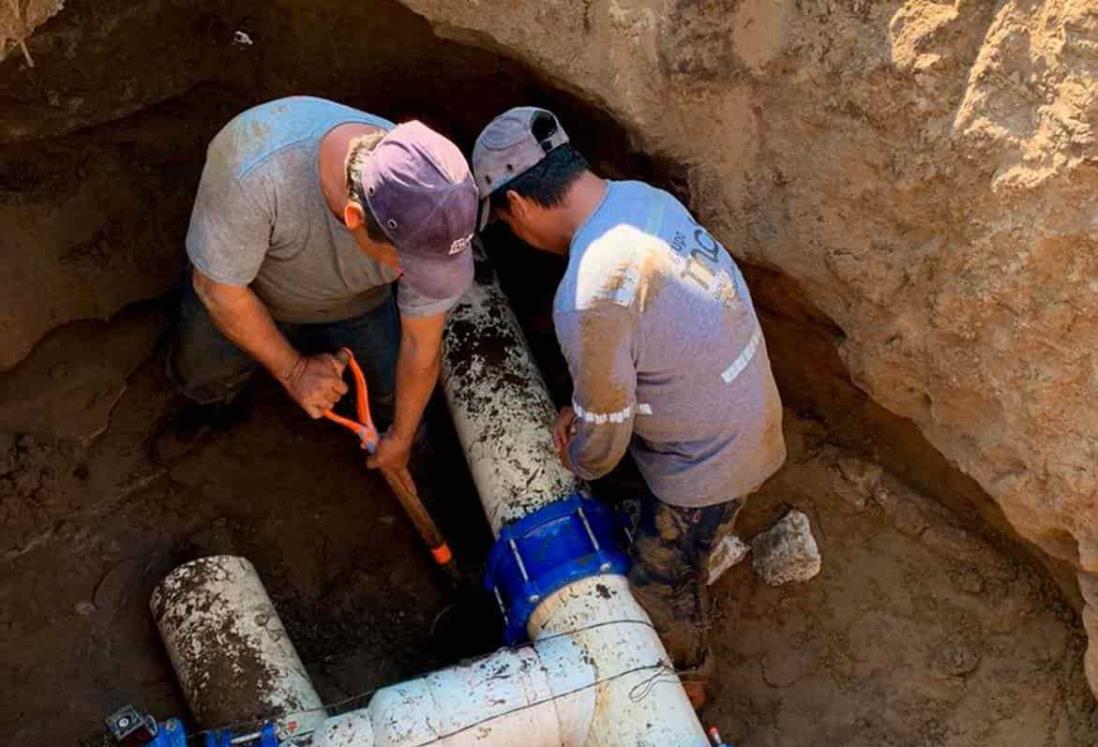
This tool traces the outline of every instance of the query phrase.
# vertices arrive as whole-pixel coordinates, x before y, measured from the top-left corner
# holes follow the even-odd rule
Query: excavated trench
[[[174,400],[159,363],[183,266],[182,241],[206,143],[226,119],[253,103],[293,92],[325,95],[395,119],[421,117],[467,148],[484,122],[506,106],[534,102],[555,109],[598,171],[611,176],[649,179],[687,198],[679,166],[632,150],[630,134],[600,110],[493,52],[435,39],[425,22],[394,3],[136,3],[74,2],[33,38],[34,70],[12,57],[0,65],[0,549],[0,725],[14,744],[100,744],[102,715],[129,701],[165,717],[186,710],[145,608],[150,589],[173,565],[198,553],[230,551],[248,556],[259,569],[325,701],[354,705],[371,689],[495,647],[498,636],[491,618],[441,614],[455,601],[433,569],[394,500],[339,429],[308,421],[268,380],[256,380],[248,420],[169,460],[152,458],[149,443]],[[740,745],[1092,745],[1098,721],[1080,663],[1086,643],[1063,570],[1016,539],[992,501],[934,450],[911,423],[888,413],[853,385],[836,351],[843,334],[782,273],[745,265],[787,408],[789,462],[744,512],[740,532],[751,536],[793,505],[809,514],[824,557],[822,574],[804,586],[767,588],[742,564],[713,587],[717,672],[704,719]],[[444,408],[436,401],[428,415],[430,442],[413,465],[427,499],[467,569],[476,570],[490,540]],[[494,228],[485,239],[554,394],[566,401],[569,387],[546,310],[561,266]],[[607,499],[629,494],[636,477],[626,468],[596,487]]]

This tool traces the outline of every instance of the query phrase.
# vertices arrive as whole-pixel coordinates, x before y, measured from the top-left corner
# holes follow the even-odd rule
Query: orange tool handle
[[[331,410],[324,413],[324,417],[351,430],[359,437],[362,447],[372,453],[376,448],[379,436],[376,428],[372,420],[368,402],[368,391],[366,381],[362,371],[349,348],[343,348],[336,354],[351,370],[355,385],[357,421],[342,416]]]
[[[389,470],[383,469],[382,474],[430,551],[436,563],[441,566],[445,566],[452,561],[453,556],[447,542],[423,504],[417,492],[406,488],[399,478]]]

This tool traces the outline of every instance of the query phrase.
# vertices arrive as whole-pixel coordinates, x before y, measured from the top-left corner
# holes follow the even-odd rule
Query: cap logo
[[[451,245],[448,254],[453,255],[461,253],[470,247],[473,237],[472,233],[468,236],[455,240]]]

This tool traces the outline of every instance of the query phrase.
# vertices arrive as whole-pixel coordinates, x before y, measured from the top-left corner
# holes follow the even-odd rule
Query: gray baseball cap
[[[534,166],[556,148],[569,142],[568,136],[553,113],[537,107],[516,107],[498,116],[486,126],[476,140],[472,156],[473,173],[481,201],[478,230],[483,229],[489,219],[489,198],[491,194]]]

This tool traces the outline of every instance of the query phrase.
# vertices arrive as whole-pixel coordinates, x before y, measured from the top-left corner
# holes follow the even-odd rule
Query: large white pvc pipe
[[[677,678],[667,666],[668,657],[645,613],[629,592],[627,580],[619,575],[599,575],[576,582],[547,597],[535,610],[527,627],[533,644],[519,649],[501,651],[483,660],[381,690],[367,708],[328,720],[316,736],[317,747],[384,747],[524,745],[531,747],[626,747],[645,745],[700,747],[709,743]],[[443,384],[456,428],[493,532],[551,503],[569,497],[577,487],[576,479],[557,461],[548,429],[556,413],[518,324],[489,266],[478,259],[478,281],[451,315],[444,354]]]
[[[175,569],[155,589],[150,602],[150,608],[196,722],[204,728],[216,728],[231,724],[259,724],[274,719],[281,740],[317,728],[327,714],[252,564],[243,558],[232,556],[212,556],[193,561]]]
[[[518,322],[489,265],[478,257],[478,279],[452,312],[446,329],[442,382],[453,420],[493,534],[498,535],[500,528],[550,503],[568,496],[578,487],[575,477],[556,460],[550,431],[556,412]]]
[[[614,574],[589,577],[566,587],[548,597],[534,612],[527,627],[534,642],[564,632],[587,653],[598,672],[596,709],[585,741],[563,744],[592,747],[613,747],[651,745],[701,746],[710,744],[677,676],[670,667],[665,649],[644,611],[630,593],[626,577]]]

